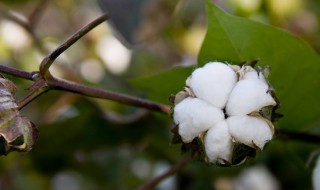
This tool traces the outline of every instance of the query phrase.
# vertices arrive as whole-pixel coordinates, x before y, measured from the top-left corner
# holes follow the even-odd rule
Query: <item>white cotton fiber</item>
[[[204,67],[196,69],[192,74],[190,82],[190,86],[196,97],[206,101],[219,108],[223,108],[226,103],[230,93],[234,86],[237,80],[237,75],[230,67],[223,63],[217,62],[209,62]]]
[[[230,135],[238,142],[245,144],[251,147],[255,148],[255,145],[261,149],[263,149],[265,143],[271,140],[273,135],[273,131],[266,121],[265,121],[261,118],[254,117],[245,115],[241,116],[234,116],[230,117],[227,119],[227,123],[229,128]]]
[[[266,79],[265,78],[262,72],[259,72],[259,73],[255,71],[251,71],[246,73],[245,73],[243,77],[243,80],[258,80],[262,82],[267,85]]]
[[[232,154],[233,144],[232,139],[229,133],[227,124],[225,120],[218,123],[213,127],[209,129],[204,139],[205,147],[206,154],[210,162],[214,163],[224,160],[230,162]]]
[[[230,94],[229,99],[226,106],[226,111],[227,115],[231,116],[240,115],[245,115],[255,111],[259,111],[262,108],[266,106],[272,105],[276,105],[276,102],[268,91],[269,88],[267,84],[264,83],[259,80],[240,80],[236,85]]]
[[[188,143],[190,142],[201,133],[207,130],[218,122],[224,120],[224,114],[221,109],[219,109],[204,101],[200,99],[188,97],[182,101],[174,107],[174,115],[173,113],[174,122],[179,125],[179,133],[182,138],[183,142]]]
[[[313,186],[314,190],[320,190],[320,156],[319,156],[316,163],[315,167],[313,171],[312,178]]]

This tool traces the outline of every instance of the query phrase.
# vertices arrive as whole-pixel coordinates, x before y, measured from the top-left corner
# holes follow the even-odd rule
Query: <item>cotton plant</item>
[[[198,153],[203,154],[206,162],[224,166],[237,165],[243,163],[247,157],[254,157],[257,151],[263,150],[265,146],[272,138],[275,132],[273,123],[272,123],[274,112],[278,105],[273,89],[267,79],[269,68],[267,67],[262,70],[259,66],[256,70],[251,64],[242,66],[226,64],[221,62],[210,62],[202,67],[195,69],[191,75],[186,81],[186,85],[183,90],[176,94],[172,100],[174,104],[172,116],[176,127],[174,128],[175,140],[180,139],[184,147]]]

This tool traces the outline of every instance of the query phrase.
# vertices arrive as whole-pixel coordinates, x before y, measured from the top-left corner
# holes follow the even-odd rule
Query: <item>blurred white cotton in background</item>
[[[138,177],[142,179],[145,179],[149,177],[151,172],[151,165],[149,161],[145,159],[139,158],[138,159],[134,159],[130,165],[130,168],[133,174]]]
[[[97,52],[104,62],[106,66],[109,71],[115,74],[120,74],[126,71],[129,66],[129,65],[131,58],[131,53],[133,53],[129,50],[118,41],[115,37],[111,36],[107,36],[102,38],[99,42],[96,47],[97,48]]]
[[[175,175],[172,176],[167,178],[161,181],[155,188],[155,189],[160,190],[173,190],[177,189],[177,183],[176,185],[177,180]],[[154,167],[154,173],[153,177],[157,177],[157,176],[161,175],[169,170],[171,166],[169,163],[160,161],[161,162],[157,162]]]
[[[5,43],[10,47],[16,50],[20,50],[27,47],[31,44],[31,40],[28,34],[23,28],[16,24],[12,22],[8,21],[2,21],[1,24],[1,32],[0,36],[2,36],[4,43]]]
[[[266,167],[262,166],[256,166],[249,168],[240,173],[240,175],[233,180],[233,190],[280,190],[279,183],[274,176],[270,173]]]
[[[312,179],[314,190],[320,190],[320,156],[319,156],[316,163],[315,167],[313,171]]]
[[[80,72],[83,78],[88,81],[93,83],[97,83],[101,81],[103,78],[105,74],[104,70],[105,70],[103,66],[97,61],[93,59],[87,59],[82,62],[80,68]]]
[[[61,172],[60,172],[54,176],[53,177],[51,183],[51,189],[54,190],[81,190],[92,189],[96,189],[95,185],[81,174],[73,171],[63,171]]]

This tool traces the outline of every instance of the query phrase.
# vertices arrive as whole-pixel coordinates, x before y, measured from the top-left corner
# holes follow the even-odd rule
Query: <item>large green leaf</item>
[[[239,63],[245,61],[250,61],[258,58],[260,66],[270,65],[271,69],[270,80],[275,89],[281,104],[280,112],[285,116],[279,120],[278,126],[282,128],[293,129],[303,128],[320,123],[320,89],[320,61],[319,56],[308,44],[294,36],[276,28],[242,18],[232,16],[224,12],[208,1],[207,5],[208,23],[208,30],[198,58],[198,64],[201,66],[210,61],[218,60],[221,61],[227,61],[233,63]]]
[[[275,89],[281,104],[279,112],[285,115],[278,121],[278,127],[289,129],[306,129],[320,123],[320,89],[320,61],[319,56],[308,44],[296,37],[286,32],[273,27],[243,18],[232,16],[219,9],[209,1],[207,1],[208,29],[198,59],[198,65],[201,66],[210,61],[221,61],[236,64],[246,61],[251,61],[255,59],[259,59],[259,65],[263,66],[267,65],[271,66],[270,80]],[[156,75],[133,81],[135,85],[147,91],[150,99],[166,103],[169,95],[182,88],[183,82],[192,71],[189,67],[183,70],[175,69]]]

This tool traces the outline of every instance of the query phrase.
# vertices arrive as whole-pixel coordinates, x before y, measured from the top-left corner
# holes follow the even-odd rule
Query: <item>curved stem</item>
[[[103,15],[97,18],[79,30],[71,36],[63,43],[48,55],[43,59],[40,65],[40,68],[39,68],[41,76],[47,79],[47,78],[51,77],[51,74],[49,73],[49,69],[52,64],[58,56],[71,46],[76,42],[82,37],[94,28],[100,24],[105,21],[109,18],[107,14],[103,14]]]
[[[184,167],[189,163],[193,160],[192,159],[191,156],[189,156],[184,159],[173,165],[172,166],[170,169],[161,175],[160,175],[149,181],[145,184],[137,188],[139,190],[148,190],[152,189],[162,181],[167,178],[175,174],[179,170]]]
[[[68,81],[59,79],[53,77],[47,81],[47,84],[52,88],[58,90],[66,91],[75,93],[91,97],[112,100],[121,103],[129,105],[149,109],[147,110],[157,111],[165,114],[169,114],[170,112],[170,106],[154,102],[144,99],[127,95],[107,90],[95,88],[78,83]]]

